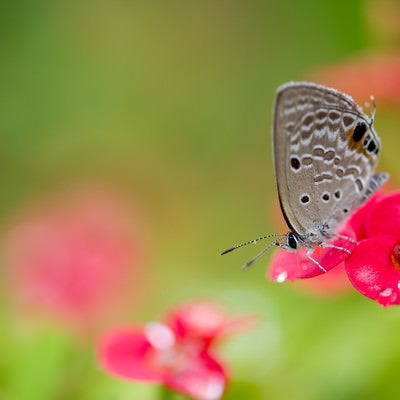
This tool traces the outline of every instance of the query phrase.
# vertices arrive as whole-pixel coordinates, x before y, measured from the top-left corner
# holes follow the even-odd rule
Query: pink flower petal
[[[371,198],[360,207],[353,212],[350,216],[346,224],[352,228],[358,241],[367,238],[366,226],[366,222],[369,220],[369,216],[377,201],[381,199],[385,196],[382,191],[378,191],[380,192],[375,193]]]
[[[400,194],[400,190],[378,198],[372,205],[365,223],[365,229],[368,237],[375,237],[383,235],[398,237],[400,237]]]
[[[306,256],[307,249],[302,248],[294,252],[281,249],[277,251],[273,257],[269,270],[269,277],[273,280],[280,282],[287,280],[302,279],[309,278],[323,274],[323,270]],[[335,267],[347,258],[349,254],[342,250],[329,248],[322,248],[317,245],[311,255],[324,268],[328,271]],[[355,247],[355,243],[343,238],[337,238],[330,243],[336,246],[345,248],[351,252]],[[355,239],[355,234],[349,226],[341,230],[340,234],[345,237]]]
[[[154,350],[147,337],[143,328],[135,327],[123,327],[119,328],[115,328],[104,334],[99,341],[98,352],[98,357],[100,364],[105,371],[116,376],[129,379],[157,382],[162,382],[164,377],[164,371],[154,367],[153,363],[148,361],[153,356]]]
[[[197,336],[208,340],[216,335],[220,331],[223,329],[229,318],[225,310],[218,306],[209,302],[203,301],[197,301],[182,305],[168,314],[167,319],[167,324],[176,332],[179,337],[192,336]]]
[[[97,352],[100,365],[106,372],[119,377],[128,379],[161,383],[165,384],[174,390],[200,400],[212,400],[221,398],[227,383],[227,377],[223,366],[213,357],[203,349],[193,345],[190,341],[175,342],[171,337],[172,331],[166,326],[160,323],[151,323],[145,329],[138,327],[126,327],[116,328],[106,333],[100,338]]]
[[[367,239],[360,242],[351,256],[347,259],[345,264],[347,273],[352,284],[360,293],[376,301],[384,307],[394,304],[400,304],[400,291],[399,287],[400,279],[400,271],[396,269],[392,259],[393,248],[398,240],[395,238],[377,238]]]
[[[193,358],[187,369],[167,375],[165,383],[172,389],[182,393],[194,399],[201,400],[216,400],[221,398],[225,390],[227,383],[227,378],[223,367],[219,362],[206,352],[201,352],[197,358]]]
[[[268,270],[268,277],[273,280],[281,283],[287,280],[291,281],[297,279],[301,273],[301,267],[296,252],[289,251],[282,249],[277,249],[273,255]]]
[[[185,340],[200,341],[202,345],[207,346],[213,341],[223,335],[232,333],[249,328],[252,322],[251,316],[235,317],[228,313],[225,309],[218,305],[209,301],[199,300],[182,305],[168,314],[166,318],[166,323],[175,333],[179,340]]]

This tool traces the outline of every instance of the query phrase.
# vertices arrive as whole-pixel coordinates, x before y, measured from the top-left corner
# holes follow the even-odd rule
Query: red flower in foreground
[[[273,258],[269,274],[270,278],[279,282],[289,280],[309,278],[324,274],[323,270],[306,256],[307,249],[301,248],[295,252],[280,249],[276,252]],[[342,250],[327,248],[316,247],[311,256],[324,268],[328,271],[334,268],[348,257],[348,253]],[[357,246],[352,242],[357,239],[351,226],[346,226],[345,229],[341,230],[340,234],[350,239],[338,238],[331,242],[332,244],[346,249],[351,252]]]
[[[350,281],[359,292],[385,306],[400,304],[400,190],[386,195],[378,193],[354,213],[346,222],[344,231],[353,232],[352,238],[356,239],[357,243],[352,250],[351,255],[347,255],[344,251],[341,257],[333,254],[332,250],[317,248],[315,257],[327,269],[338,268],[344,257],[344,265]],[[309,261],[304,262],[304,249],[297,258],[295,253],[279,249],[274,257],[269,272],[270,277],[279,282],[301,278],[308,278],[318,275],[322,272],[309,267]],[[328,260],[328,264],[323,263]]]
[[[50,198],[22,213],[12,222],[10,227],[5,233],[2,246],[5,258],[5,277],[13,299],[31,312],[32,310],[49,313],[78,328],[89,328],[107,319],[122,309],[130,291],[127,282],[132,282],[132,272],[138,275],[138,263],[142,250],[138,240],[134,237],[131,225],[131,215],[128,205],[117,196],[98,190],[81,189]]]
[[[354,287],[366,296],[376,301],[380,304],[384,306],[395,304],[400,304],[400,192],[398,191],[382,197],[371,203],[366,211],[366,215],[364,219],[364,226],[366,237],[358,243],[358,245],[352,255],[346,261],[346,269],[350,280]]]
[[[164,322],[153,322],[143,326],[133,326],[114,328],[104,334],[99,341],[98,354],[99,361],[105,371],[122,378],[163,384],[173,390],[199,400],[210,400],[219,399],[225,390],[227,383],[227,374],[225,369],[212,352],[212,346],[221,335],[242,319],[234,319],[225,312],[210,303],[202,302],[192,302],[169,313]]]

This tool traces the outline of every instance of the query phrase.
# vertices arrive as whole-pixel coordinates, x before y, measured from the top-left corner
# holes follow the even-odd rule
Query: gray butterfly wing
[[[294,82],[282,86],[278,90],[275,107],[273,133],[275,170],[279,197],[282,210],[289,228],[310,241],[321,241],[322,235],[331,231],[388,178],[386,174],[373,175],[380,148],[380,141],[372,126],[371,121],[355,103],[351,97],[329,88],[306,82]]]

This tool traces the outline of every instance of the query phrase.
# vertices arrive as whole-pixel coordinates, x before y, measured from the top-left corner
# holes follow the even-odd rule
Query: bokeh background
[[[220,251],[236,243],[265,234],[284,231],[277,200],[271,150],[271,114],[276,88],[285,81],[310,79],[340,87],[363,104],[374,93],[378,104],[375,126],[384,144],[379,169],[391,172],[393,188],[400,169],[398,160],[400,111],[399,63],[400,11],[397,0],[367,1],[270,0],[260,1],[81,1],[63,2],[1,2],[0,7],[0,163],[1,283],[0,398],[13,400],[38,399],[157,399],[156,386],[119,380],[102,373],[95,359],[95,339],[101,330],[116,323],[141,323],[159,318],[170,306],[199,297],[219,302],[236,314],[257,314],[258,324],[221,345],[220,353],[229,369],[231,381],[225,399],[318,399],[393,398],[400,369],[400,308],[383,308],[342,283],[327,285],[315,279],[314,285],[276,284],[265,279],[270,254],[244,273],[240,266],[258,251],[254,245],[221,258]]]

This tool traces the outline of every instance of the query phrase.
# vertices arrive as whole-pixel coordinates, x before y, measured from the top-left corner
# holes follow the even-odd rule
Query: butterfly
[[[247,268],[268,251],[270,247],[275,245],[288,250],[307,249],[306,257],[326,273],[326,269],[311,255],[315,247],[334,248],[350,254],[348,249],[334,245],[328,242],[335,237],[353,241],[337,233],[340,227],[353,211],[359,207],[380,187],[389,179],[388,173],[374,173],[381,147],[379,138],[373,126],[376,108],[375,102],[372,96],[373,111],[367,103],[370,115],[366,115],[350,96],[332,88],[309,82],[290,82],[278,87],[273,116],[273,155],[277,188],[281,210],[289,230],[286,234],[268,235],[231,247],[220,254],[226,254],[236,249],[263,239],[279,235],[283,238],[273,242],[243,266]]]

